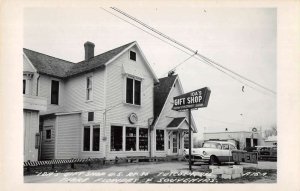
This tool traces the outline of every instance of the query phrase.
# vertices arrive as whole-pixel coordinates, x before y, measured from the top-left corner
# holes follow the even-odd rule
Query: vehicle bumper
[[[195,155],[191,155],[191,161],[194,162],[201,162],[208,163],[210,159],[209,157]],[[188,162],[189,158],[189,155],[185,155],[184,157]]]

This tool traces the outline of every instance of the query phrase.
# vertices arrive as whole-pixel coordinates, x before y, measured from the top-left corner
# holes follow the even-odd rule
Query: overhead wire
[[[158,37],[151,33],[132,23],[113,13],[101,7],[104,11],[118,18],[140,30],[141,30],[149,35],[150,35],[159,40],[186,54],[190,56],[192,56],[196,54],[192,54],[174,45],[163,39]],[[270,96],[271,96],[270,94],[266,94],[266,93],[238,79],[232,75],[226,72],[212,64],[208,62],[205,62],[204,60],[197,57],[192,57],[203,63],[215,68],[216,69],[225,74],[231,78],[243,84],[248,87],[257,91],[265,95]]]
[[[276,94],[276,92],[254,81],[239,74],[238,73],[231,70],[204,56],[199,53],[196,53],[199,51],[195,51],[181,43],[170,37],[153,28],[139,20],[128,14],[114,7],[112,7],[110,8],[120,13],[126,17],[136,22],[150,30],[155,33],[161,36],[178,45],[192,52],[197,54],[197,55],[211,66],[215,65],[237,76],[242,79],[254,84],[261,88],[274,94],[275,96]],[[110,13],[128,23],[146,32],[146,31],[124,19],[108,11],[103,8],[106,11]],[[250,86],[246,84],[246,83],[239,80],[239,82],[250,87]],[[147,31],[148,34],[150,34],[155,37],[158,38],[158,37],[152,34]],[[223,72],[224,73],[228,75],[230,74]],[[234,78],[232,78],[236,80],[238,79]],[[219,71],[221,71],[220,68]]]

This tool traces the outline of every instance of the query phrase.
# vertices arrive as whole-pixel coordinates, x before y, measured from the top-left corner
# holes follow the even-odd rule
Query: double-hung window
[[[59,101],[59,81],[53,80],[52,79],[51,88],[51,104],[55,104],[58,105]]]
[[[84,126],[83,135],[83,151],[100,151],[100,125],[93,125],[89,126]]]
[[[126,80],[126,103],[136,105],[141,105],[141,81],[133,78],[127,77]]]
[[[93,89],[92,84],[93,86],[92,81],[92,77],[90,76],[91,77],[87,77],[86,80],[86,100],[92,100],[92,87]]]

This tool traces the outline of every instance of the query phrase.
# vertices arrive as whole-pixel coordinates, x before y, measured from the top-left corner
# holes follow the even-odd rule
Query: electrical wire
[[[170,70],[168,71],[173,71],[178,67],[183,64],[191,58],[197,54],[196,52],[195,54],[194,54],[190,56],[189,57],[178,64]],[[162,75],[164,76],[169,72],[167,72]]]
[[[172,38],[164,34],[150,26],[137,19],[130,15],[114,7],[112,7],[110,8],[120,13],[130,19],[140,24],[150,30],[161,36],[178,45],[194,53],[197,53],[197,51],[195,51],[179,42]],[[263,89],[272,93],[276,95],[276,92],[258,83],[235,72],[230,69],[229,69],[202,55],[198,53],[197,55],[202,59],[212,65],[216,65],[221,68],[247,81],[254,84]],[[128,23],[130,23],[129,22],[122,18],[120,18]],[[246,85],[244,82],[238,81],[241,83]],[[121,17],[116,16],[119,18]],[[227,75],[229,74],[227,73],[226,73]]]
[[[176,46],[175,46],[167,41],[163,39],[158,37],[151,33],[132,23],[126,20],[111,12],[101,7],[103,10],[112,15],[137,28],[144,32],[167,44],[190,56],[195,55],[190,53],[189,53],[186,51]],[[251,86],[244,82],[238,79],[234,76],[226,72],[214,65],[208,62],[205,62],[205,60],[201,59],[198,57],[192,57],[203,63],[215,68],[216,69],[225,74],[231,78],[243,84],[248,87],[257,91],[265,95],[270,96],[271,96],[270,94],[266,94],[266,92],[264,92],[256,88]],[[274,98],[273,95],[272,98]]]

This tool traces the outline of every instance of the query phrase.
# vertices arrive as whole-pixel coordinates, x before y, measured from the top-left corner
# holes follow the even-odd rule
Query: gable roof
[[[177,75],[173,75],[164,78],[160,78],[159,80],[159,84],[155,85],[154,88],[154,121],[158,118],[161,112],[166,101],[174,83],[177,78]]]
[[[87,61],[83,61],[76,63],[70,62],[41,53],[27,49],[23,49],[24,53],[39,73],[59,78],[67,78],[76,75],[93,71],[93,70],[98,69],[104,67],[106,63],[118,55],[127,48],[132,45],[136,43],[136,41],[129,43],[103,53],[92,58]]]
[[[179,88],[182,93],[183,93],[183,91],[181,83],[179,79],[178,75],[172,75],[167,77],[161,78],[159,80],[159,84],[154,86],[154,125],[155,127],[159,119],[161,113],[167,100],[171,90],[176,81],[179,83]],[[192,128],[195,133],[197,132],[197,129],[196,125],[194,121],[193,115],[191,115],[191,122]],[[176,119],[174,123],[177,122]]]
[[[166,126],[169,127],[177,127],[181,124],[184,119],[185,121],[185,117],[177,117],[179,118],[175,118]]]
[[[91,71],[105,66],[106,63],[118,55],[127,48],[137,42],[134,41],[124,45],[108,51],[94,57],[88,60],[89,61],[84,60],[78,63],[74,64],[71,70],[67,72],[67,76],[69,77],[77,74],[81,74],[82,73]]]
[[[35,68],[39,73],[49,75],[55,77],[61,78],[65,77],[66,72],[72,68],[73,63],[57,58],[44,54],[24,48],[24,50],[23,48],[24,53]]]

